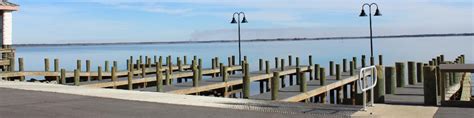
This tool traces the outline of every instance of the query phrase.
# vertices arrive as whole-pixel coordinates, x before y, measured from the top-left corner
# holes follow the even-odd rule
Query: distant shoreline
[[[236,42],[239,40],[212,40],[210,41],[179,41],[157,42],[125,42],[103,43],[74,43],[52,44],[13,44],[13,46],[18,47],[31,47],[52,46],[88,46],[109,45],[143,45],[148,44],[146,45],[153,44],[179,44],[200,43],[223,43]],[[310,38],[288,38],[266,39],[257,39],[245,40],[241,40],[241,42],[260,42],[281,41],[295,41],[316,40],[339,40],[360,39],[366,39],[371,38],[368,36],[357,36],[353,37],[332,37]],[[474,36],[474,33],[450,33],[448,34],[426,34],[404,35],[396,35],[378,36],[374,36],[374,38],[406,38],[427,37],[445,37],[466,36]]]

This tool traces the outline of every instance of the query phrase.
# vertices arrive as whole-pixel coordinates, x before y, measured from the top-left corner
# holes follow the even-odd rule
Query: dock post
[[[61,69],[60,76],[60,84],[66,84],[66,70],[65,69]]]
[[[132,79],[133,77],[133,73],[129,71],[128,74],[128,90],[133,90],[133,83]]]
[[[155,65],[156,71],[156,73],[155,71],[156,77],[156,91],[159,92],[163,92],[163,80],[162,76],[163,76],[161,71],[159,70],[161,70],[161,66],[158,66],[159,65],[161,65],[161,62],[155,62],[155,64],[156,66]]]
[[[171,55],[169,55],[168,58],[167,62],[168,60],[168,70],[170,70],[169,73],[172,74],[173,72],[173,68],[172,64],[173,66],[172,61]]]
[[[104,64],[105,72],[109,72],[109,67],[110,69],[109,65],[109,61],[105,61],[105,66]],[[132,66],[132,68],[133,68],[133,67]]]
[[[414,85],[416,82],[416,74],[415,76],[416,71],[415,66],[416,68],[415,64],[416,63],[412,61],[408,61],[408,77],[409,83],[410,85]]]
[[[380,65],[376,65],[377,79],[376,87],[375,87],[373,91],[374,97],[374,103],[384,103],[385,101],[385,96],[386,92],[385,88],[384,67]]]
[[[279,86],[279,81],[280,77],[279,76],[279,72],[273,72],[273,76],[271,80],[271,99],[273,100],[277,100],[278,98],[278,92],[280,87]]]
[[[250,96],[250,82],[251,84],[249,73],[249,65],[246,61],[244,64],[246,66],[244,66],[245,68],[243,82],[244,83],[243,88],[243,97],[244,99],[248,99]]]
[[[79,70],[75,69],[77,70],[74,70],[74,84],[75,86],[79,86],[80,82],[80,77],[79,73],[80,75]]]
[[[345,72],[347,72],[347,59],[344,58],[343,61],[342,71]]]
[[[277,57],[275,57],[275,68],[278,69],[279,67],[279,58]]]
[[[309,80],[311,80],[315,79],[313,73],[314,75],[314,71],[311,70],[312,65],[313,67],[312,55],[309,55],[308,62],[309,60],[308,65],[308,69],[310,70],[309,73]]]
[[[187,56],[185,56],[187,55],[183,56],[183,61],[184,65],[187,65]]]
[[[59,66],[59,59],[55,58],[57,59],[54,59],[54,72],[59,72],[60,71]]]
[[[265,66],[266,66],[265,70],[266,74],[270,74],[270,68],[269,61],[265,61]],[[272,85],[269,83],[271,82],[270,78],[265,80],[266,82],[266,92],[269,92],[270,91],[270,87],[268,86]]]
[[[349,70],[350,76],[352,76],[354,75],[354,68],[355,70],[354,66],[355,66],[353,62],[354,61],[350,61],[349,66],[350,64],[350,70],[349,68],[350,72]]]
[[[118,65],[117,61],[113,61],[113,68],[114,66],[117,70],[118,69]]]
[[[386,67],[385,68],[385,72],[386,86],[387,86],[385,90],[386,90],[386,94],[395,94],[396,88],[396,72],[394,67],[388,66]]]
[[[98,71],[97,72],[98,72],[98,75],[97,78],[98,80],[101,81],[103,78],[102,78],[102,67],[101,66],[98,66]],[[134,72],[132,71],[132,72]],[[134,74],[132,73],[132,74]]]
[[[423,82],[424,86],[424,101],[425,105],[431,105],[436,106],[438,102],[437,93],[437,83],[436,70],[435,66],[426,66],[423,68],[424,80]]]
[[[199,83],[199,70],[198,69],[193,67],[192,72],[193,70],[193,81],[192,79],[193,83],[193,87],[196,87],[200,85],[198,85]]]
[[[178,56],[177,61],[178,69],[179,71],[183,71],[184,70],[182,66],[182,62],[180,58]]]
[[[147,62],[148,60],[147,67],[150,68],[151,68],[152,63],[151,58],[152,57],[148,57]],[[179,58],[179,57],[178,56],[178,58]]]
[[[87,81],[91,81],[91,66],[90,68],[91,64],[90,60],[86,60],[86,71],[88,75],[87,76]]]
[[[319,72],[320,76],[319,74],[320,82],[320,86],[324,86],[326,82],[326,79],[325,68],[322,67],[318,69],[321,71]],[[322,93],[320,96],[321,96],[321,101],[322,103],[326,103],[327,99],[325,98],[327,97],[326,93]]]
[[[362,67],[366,67],[366,57],[367,56],[363,55],[361,57],[361,65]]]
[[[24,71],[24,63],[23,58],[18,58],[19,66],[19,70],[20,72]],[[24,81],[25,80],[25,76],[21,76],[19,79],[21,80],[19,81]]]
[[[232,65],[236,65],[236,62],[235,64],[236,60],[236,59],[234,55],[231,56],[232,60]]]
[[[281,78],[281,86],[282,88],[286,87],[285,80],[284,81],[285,77],[283,76],[279,77]],[[284,71],[284,65],[285,67],[284,63],[285,65],[284,61],[285,63],[284,59],[281,59],[281,63],[279,64],[281,64],[280,69],[282,71]]]
[[[340,64],[336,64],[336,80],[340,80],[341,78],[341,73]]]
[[[139,61],[137,64],[137,66],[140,66],[143,62],[143,56],[141,55],[140,54],[139,58],[138,62]]]
[[[113,88],[116,89],[116,88],[117,74],[116,76],[117,72],[116,74],[117,68],[116,67],[112,67],[111,77],[112,76],[111,78],[113,82]]]
[[[171,77],[170,73],[168,72],[170,71],[166,69],[165,72],[165,80],[164,85],[170,85],[171,83],[170,79]]]
[[[296,59],[296,68],[299,68],[300,64],[300,62],[299,57],[294,58]],[[299,85],[300,83],[299,79],[297,78],[296,81],[296,85]],[[294,74],[297,76],[298,72],[297,74]],[[293,82],[292,80],[291,82]],[[290,85],[292,85],[291,83]]]
[[[313,69],[314,73],[314,78],[315,76],[314,80],[319,80],[320,78],[319,77],[320,69],[320,65],[318,64],[314,64],[314,71]]]
[[[294,58],[296,59],[296,67],[299,67],[300,65],[300,58],[298,57]]]
[[[416,66],[417,66],[417,71],[416,69],[417,75],[416,73],[417,77],[417,81],[418,83],[422,83],[423,81],[423,63],[419,62],[418,62]]]
[[[396,67],[396,73],[397,87],[405,87],[405,64],[402,62],[396,62],[395,66],[396,65],[395,69]]]
[[[300,92],[306,92],[307,90],[307,84],[305,76],[305,73],[303,72],[301,72],[301,68],[298,68],[296,69],[297,73],[297,78],[299,79],[300,83]]]
[[[49,58],[45,58],[44,61],[45,72],[47,72],[51,69],[50,68],[49,65],[50,67]]]
[[[203,77],[202,72],[202,67],[203,63],[202,65],[202,59],[198,59],[198,81],[201,81]]]
[[[357,57],[353,57],[353,60],[352,60],[354,67],[354,69],[357,69]]]
[[[319,71],[320,69],[320,74],[319,72],[320,76],[319,74],[320,82],[320,86],[324,86],[326,82],[325,69],[326,68],[320,67]]]
[[[146,74],[146,69],[145,64],[140,64],[141,68],[141,77],[144,78],[145,78]],[[145,83],[146,83],[146,82],[145,81]]]
[[[222,80],[223,82],[227,82],[228,78],[228,70],[227,72],[228,68],[228,67],[223,66],[221,67],[222,71],[221,69]]]
[[[287,75],[289,76],[289,86],[292,86],[293,84],[293,80],[294,82],[293,77],[293,75],[291,74]],[[291,55],[289,55],[288,58],[288,65],[291,66],[292,66],[293,62],[292,64],[293,60]]]
[[[259,59],[259,71],[263,71],[263,59]]]
[[[383,55],[379,55],[379,65],[383,65]]]
[[[329,72],[330,76],[334,76],[335,72],[334,74],[334,61],[330,61],[329,64]]]
[[[231,57],[226,58],[228,59],[227,63],[228,61],[228,66],[231,67],[232,65]]]
[[[370,64],[371,66],[375,65],[375,60],[373,56],[371,56],[370,59]]]

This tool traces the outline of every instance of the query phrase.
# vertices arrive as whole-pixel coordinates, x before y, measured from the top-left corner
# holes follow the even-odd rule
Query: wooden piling
[[[100,81],[103,79],[102,74],[102,67],[100,66],[98,66],[98,72],[97,70],[98,74],[97,80],[98,79]]]
[[[50,69],[49,65],[50,67],[49,58],[45,58],[44,60],[44,64],[45,70],[44,68],[45,72],[48,72]]]
[[[232,57],[232,65],[236,65],[236,62],[235,64],[236,60],[236,59],[234,55],[230,56]]]
[[[423,63],[419,62],[418,62],[416,66],[417,66],[416,74],[417,72],[416,76],[417,74],[417,81],[418,83],[422,83],[423,81]]]
[[[383,55],[379,55],[379,65],[383,65]]]
[[[248,63],[244,63],[245,67],[244,65],[245,68],[243,80],[243,97],[244,99],[248,99],[250,96],[250,82],[251,84],[249,73],[249,65]]]
[[[171,76],[169,72],[171,70],[165,70],[165,80],[164,85],[170,85],[171,83],[170,78]]]
[[[259,59],[259,71],[263,71],[263,59]]]
[[[312,55],[309,55],[308,60],[309,61],[308,64],[308,69],[310,70],[309,73],[309,80],[313,80],[314,78],[314,71],[311,70],[312,65],[313,67]]]
[[[279,58],[277,57],[275,57],[275,67],[276,69],[279,68]]]
[[[375,65],[375,60],[373,56],[371,56],[370,59],[370,64],[371,66]]]
[[[315,64],[314,67],[314,71],[313,69],[314,73],[314,77],[316,77],[313,79],[318,80],[321,79],[319,77],[320,69],[320,65],[319,64]]]
[[[222,67],[221,73],[222,77],[222,81],[225,82],[227,82],[228,78],[228,70],[227,72],[228,68],[229,67],[222,66],[221,69]]]
[[[197,68],[193,68],[192,72],[193,70],[193,79],[192,77],[193,81],[192,79],[193,83],[193,87],[196,87],[200,85],[198,85],[199,83],[199,70]]]
[[[24,70],[24,63],[23,58],[18,58],[18,60],[19,66],[18,64],[19,68],[19,72],[23,72]],[[19,80],[21,81],[25,81],[25,76],[20,76]]]
[[[278,92],[280,87],[279,86],[279,81],[280,77],[279,76],[279,72],[274,72],[271,81],[272,85],[271,83],[271,100],[277,100],[278,98]]]
[[[91,75],[90,77],[91,67],[90,68],[91,64],[90,60],[86,60],[86,72],[88,73],[87,80],[87,81],[91,81]]]
[[[347,72],[347,59],[344,58],[343,61],[342,71],[345,72]]]
[[[65,69],[61,69],[60,76],[60,83],[58,84],[66,84],[66,70]]]
[[[76,69],[75,71],[74,69],[74,84],[75,86],[79,86],[80,82],[80,74],[79,76],[80,72],[80,71]]]
[[[319,74],[320,82],[320,86],[322,86],[327,85],[324,83],[326,83],[325,68],[321,67],[320,67],[319,71],[320,69],[320,74],[319,72],[320,76]]]
[[[159,65],[162,65],[161,62],[155,62],[155,64],[156,66],[155,67],[156,69],[156,73],[155,71],[156,77],[156,81],[157,79],[156,84],[156,91],[159,92],[163,92],[163,80],[162,76],[163,76],[161,71],[159,71],[163,68],[160,66]]]
[[[112,67],[111,73],[112,77],[111,78],[113,82],[113,88],[116,89],[117,85],[116,87],[117,75],[117,69],[114,65],[114,67]]]
[[[59,72],[60,71],[59,66],[59,59],[55,58],[57,59],[54,59],[54,72]]]
[[[341,78],[341,73],[340,64],[336,64],[336,71],[335,69],[336,73],[336,80],[340,80]]]
[[[395,94],[396,88],[396,71],[394,67],[388,66],[386,67],[385,68],[385,77],[386,81],[385,82],[386,87],[385,91],[386,89],[386,94]]]
[[[285,63],[284,59],[281,59],[281,63],[280,70],[283,71],[284,71]]]
[[[353,57],[353,61],[352,59],[354,69],[357,69],[357,57]]]
[[[76,69],[80,72],[82,68],[81,66],[82,64],[81,65],[81,60],[77,60],[77,65],[76,66],[77,68]]]
[[[437,83],[436,70],[435,66],[425,66],[423,69],[424,79],[423,83],[424,89],[424,101],[425,105],[429,105],[436,106],[438,102],[437,91],[438,91],[437,87]]]
[[[301,68],[298,68],[296,69],[297,73],[297,77],[300,83],[300,92],[306,92],[307,90],[307,84],[305,76],[305,73],[303,72],[301,72]]]
[[[385,87],[385,79],[384,70],[383,66],[379,65],[376,65],[377,80],[376,87],[374,87],[374,102],[377,103],[384,103],[385,101],[385,96],[386,92]]]
[[[228,63],[229,68],[231,65],[232,67],[232,64],[231,57],[226,58],[229,60],[227,61]]]
[[[350,61],[350,65],[349,63],[350,67],[350,72],[349,70],[350,76],[353,76],[354,74],[354,68],[355,70],[354,66],[355,66],[353,62],[354,61]]]
[[[128,90],[133,90],[133,83],[132,79],[133,77],[133,73],[129,71],[128,74]]]
[[[269,61],[265,61],[265,68],[266,66],[265,70],[266,74],[270,74],[270,68]],[[266,84],[266,90],[267,92],[270,91],[270,84],[271,86],[270,81],[271,81],[270,78],[265,80]]]
[[[405,70],[405,64],[402,62],[396,62],[395,66],[396,65],[395,69],[396,67],[396,73],[397,87],[405,87],[405,73],[404,68]]]
[[[198,59],[198,68],[197,66],[198,70],[198,81],[201,81],[203,77],[202,72],[203,68],[202,67],[203,63],[202,65],[202,59]]]
[[[300,65],[300,58],[298,57],[296,57],[296,67],[299,67]]]
[[[105,72],[109,72],[109,67],[110,69],[109,65],[109,61],[105,61],[104,67],[105,71]]]
[[[361,65],[362,67],[366,67],[366,58],[365,57],[367,56],[363,55],[361,57]]]
[[[408,81],[410,85],[414,85],[416,82],[416,74],[415,76],[416,71],[415,66],[416,68],[415,62],[411,61],[408,61],[408,80],[410,81]]]
[[[335,72],[334,74],[334,61],[330,61],[329,64],[329,72],[330,76],[334,76]]]

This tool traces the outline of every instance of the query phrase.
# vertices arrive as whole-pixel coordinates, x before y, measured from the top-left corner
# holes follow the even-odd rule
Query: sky
[[[91,43],[110,42],[126,42],[193,41],[216,40],[237,40],[237,24],[230,24],[234,12],[245,12],[248,23],[242,25],[242,39],[297,38],[331,37],[340,36],[369,36],[369,17],[359,17],[363,3],[377,3],[383,16],[373,17],[374,35],[391,35],[437,33],[474,33],[474,2],[470,0],[9,0],[20,5],[20,10],[13,14],[13,43],[19,44]],[[368,6],[365,10],[368,14]]]

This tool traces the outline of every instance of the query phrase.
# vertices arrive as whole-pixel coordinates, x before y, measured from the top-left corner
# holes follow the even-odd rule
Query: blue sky
[[[95,42],[126,42],[149,41],[175,41],[198,40],[235,40],[237,26],[229,23],[235,11],[244,11],[250,23],[242,25],[242,39],[271,38],[291,38],[345,36],[368,36],[368,18],[357,17],[364,2],[374,2],[378,3],[383,16],[373,18],[374,28],[374,35],[386,35],[432,33],[457,33],[474,32],[474,4],[472,0],[347,0],[9,0],[20,5],[20,11],[14,13],[14,43],[72,43]]]

